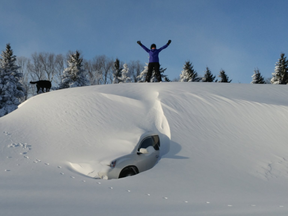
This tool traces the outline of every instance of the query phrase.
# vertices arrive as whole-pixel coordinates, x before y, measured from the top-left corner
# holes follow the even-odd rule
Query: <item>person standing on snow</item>
[[[171,42],[171,40],[169,40],[168,43],[159,49],[156,49],[156,45],[154,44],[151,45],[150,50],[146,47],[139,41],[136,42],[139,44],[148,54],[149,52],[149,59],[148,70],[146,78],[146,82],[150,82],[150,81],[152,74],[153,69],[154,67],[156,77],[158,81],[158,82],[162,81],[161,76],[159,69],[160,69],[159,58],[158,56],[160,52],[164,49],[168,47]]]

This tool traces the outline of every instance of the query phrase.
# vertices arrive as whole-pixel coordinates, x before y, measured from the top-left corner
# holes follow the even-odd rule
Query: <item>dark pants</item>
[[[148,70],[146,78],[146,82],[150,82],[153,70],[154,68],[156,78],[158,81],[158,82],[162,81],[159,69],[160,69],[160,65],[159,62],[150,62],[148,65]]]

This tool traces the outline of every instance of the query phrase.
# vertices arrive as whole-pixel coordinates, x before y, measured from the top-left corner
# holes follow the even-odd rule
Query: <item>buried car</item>
[[[157,134],[146,134],[142,139],[141,138],[134,149],[130,154],[111,160],[102,161],[101,163],[105,167],[98,172],[98,177],[104,179],[114,179],[121,178],[134,175],[152,168],[157,162],[160,154],[159,152],[160,148],[160,140]]]

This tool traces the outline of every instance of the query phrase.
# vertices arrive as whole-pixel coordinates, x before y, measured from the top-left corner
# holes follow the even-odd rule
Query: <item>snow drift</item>
[[[288,102],[286,98],[288,91],[286,86],[206,83],[142,83],[84,87],[50,92],[33,97],[24,103],[15,111],[0,119],[1,160],[0,167],[1,184],[0,207],[3,214],[40,215],[90,215],[96,211],[100,214],[109,214],[126,215],[135,211],[140,215],[248,215],[285,215],[287,206],[288,153],[287,142]],[[162,135],[161,158],[154,168],[135,176],[119,180],[108,181],[90,178],[86,175],[97,169],[97,163],[103,159],[129,153],[141,134],[147,131],[156,131]]]

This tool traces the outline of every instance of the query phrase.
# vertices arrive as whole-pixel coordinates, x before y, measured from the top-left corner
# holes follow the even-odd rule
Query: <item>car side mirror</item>
[[[138,155],[143,154],[147,154],[148,152],[146,148],[141,148],[137,153]]]

